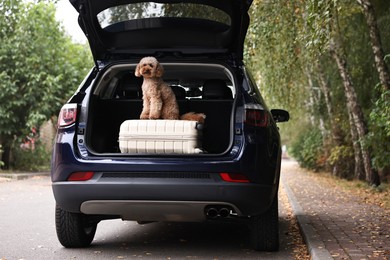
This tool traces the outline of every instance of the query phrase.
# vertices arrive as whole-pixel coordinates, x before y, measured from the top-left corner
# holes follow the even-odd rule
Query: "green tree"
[[[333,0],[283,1],[275,1],[255,0],[251,10],[251,26],[248,32],[245,56],[249,65],[254,70],[263,93],[275,106],[285,106],[292,114],[291,127],[281,126],[284,135],[297,137],[297,130],[304,124],[319,129],[323,138],[324,148],[321,157],[328,161],[327,165],[339,169],[348,169],[352,164],[345,159],[355,158],[355,174],[352,170],[349,177],[345,175],[346,170],[337,175],[349,178],[363,175],[370,183],[378,183],[375,169],[373,170],[371,157],[375,161],[379,154],[386,154],[379,144],[377,139],[370,139],[371,146],[363,145],[368,133],[373,130],[377,131],[382,118],[389,118],[384,110],[375,109],[375,105],[387,103],[381,95],[382,102],[374,102],[380,97],[374,87],[377,83],[380,70],[376,73],[374,55],[369,43],[373,41],[371,31],[367,30],[365,7],[361,8],[363,1],[366,5],[369,0],[355,0],[337,1]],[[389,2],[372,0],[374,5],[380,5],[381,12],[378,21],[378,31],[382,34],[384,54],[389,47],[388,40],[389,29],[383,25],[389,22]],[[340,150],[347,151],[353,150],[356,156],[345,156]],[[376,118],[377,122],[367,120],[371,111],[375,113],[371,118]],[[341,168],[338,163],[348,165]],[[326,158],[332,157],[331,163]],[[365,167],[359,166],[362,161]]]
[[[385,57],[382,45],[380,33],[377,22],[376,13],[373,5],[370,0],[357,0],[358,4],[362,6],[364,15],[365,15],[370,37],[371,43],[372,48],[375,59],[375,63],[379,76],[380,81],[384,90],[390,90],[390,73],[387,65],[385,61]]]
[[[85,74],[85,67],[90,66],[85,61],[91,60],[85,48],[79,45],[74,45],[59,24],[55,19],[55,7],[53,3],[40,2],[36,3],[25,3],[21,1],[2,1],[0,9],[5,10],[6,15],[0,17],[0,24],[10,23],[12,29],[1,30],[0,62],[0,143],[3,147],[2,159],[5,164],[5,168],[9,168],[11,149],[16,139],[20,140],[31,132],[32,127],[38,129],[42,122],[57,114],[61,105],[73,92]]]

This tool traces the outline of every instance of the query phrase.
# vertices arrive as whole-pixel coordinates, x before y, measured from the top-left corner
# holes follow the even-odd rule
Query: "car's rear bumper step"
[[[231,211],[236,215],[242,215],[235,205],[222,202],[196,201],[149,201],[127,200],[92,200],[81,203],[81,212],[85,214],[104,215],[119,215],[123,220],[146,221],[192,221],[197,222],[206,220],[208,218],[216,218],[218,213],[212,217],[208,216],[208,211],[211,209],[223,209],[223,217],[228,217]],[[228,209],[229,214],[225,214]]]
[[[277,190],[273,186],[249,183],[228,183],[212,180],[194,180],[190,181],[153,179],[147,181],[134,179],[109,182],[101,182],[94,180],[82,182],[54,182],[52,186],[57,204],[66,211],[97,215],[116,215],[127,219],[151,221],[156,219],[140,219],[139,215],[145,218],[150,212],[152,216],[158,214],[160,219],[173,219],[177,217],[166,215],[173,214],[181,215],[190,219],[199,220],[206,220],[206,208],[215,207],[218,211],[225,206],[234,211],[239,216],[257,215],[267,210],[272,201]],[[213,218],[213,215],[226,216],[224,209],[221,213],[213,214],[207,218]]]

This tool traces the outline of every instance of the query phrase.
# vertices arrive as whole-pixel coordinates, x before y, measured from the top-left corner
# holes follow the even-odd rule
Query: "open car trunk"
[[[212,155],[221,154],[228,151],[232,144],[233,132],[233,104],[236,94],[232,73],[224,66],[219,64],[185,63],[162,63],[165,73],[163,77],[165,82],[172,87],[176,97],[181,115],[189,112],[204,113],[206,117],[202,130],[201,142],[203,151],[201,155]],[[136,64],[118,63],[104,70],[94,85],[90,99],[87,127],[87,148],[94,154],[133,155],[128,153],[121,153],[118,140],[120,125],[126,120],[139,119],[143,106],[141,85],[144,79],[135,77],[134,73]]]

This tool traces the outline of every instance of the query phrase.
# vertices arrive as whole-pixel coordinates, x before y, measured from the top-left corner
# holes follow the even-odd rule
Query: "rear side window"
[[[231,19],[229,15],[223,11],[214,7],[206,5],[190,3],[173,3],[168,4],[151,2],[143,2],[137,3],[116,6],[104,10],[97,15],[97,18],[102,29],[115,24],[138,19],[159,18],[186,18],[206,20],[215,22],[229,26],[231,25]]]

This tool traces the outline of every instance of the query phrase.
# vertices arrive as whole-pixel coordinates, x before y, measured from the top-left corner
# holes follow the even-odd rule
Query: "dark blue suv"
[[[74,95],[61,109],[52,160],[52,186],[56,202],[56,227],[59,240],[64,247],[84,247],[90,245],[94,237],[98,222],[107,219],[119,218],[141,223],[159,221],[218,221],[222,220],[241,221],[249,225],[254,249],[259,250],[273,251],[278,249],[278,189],[281,159],[280,137],[276,123],[289,120],[288,112],[278,109],[269,110],[263,100],[255,83],[243,63],[243,44],[249,22],[248,11],[252,1],[237,0],[181,1],[167,0],[152,2],[106,0],[102,1],[82,0],[69,0],[79,13],[79,24],[87,36],[96,65],[82,83]],[[166,153],[121,153],[118,140],[120,126],[123,121],[139,118],[142,108],[142,79],[133,76],[137,64],[143,56],[155,56],[164,67],[164,81],[173,88],[181,115],[188,112],[204,113],[206,117],[202,131],[202,152],[192,154]]]

